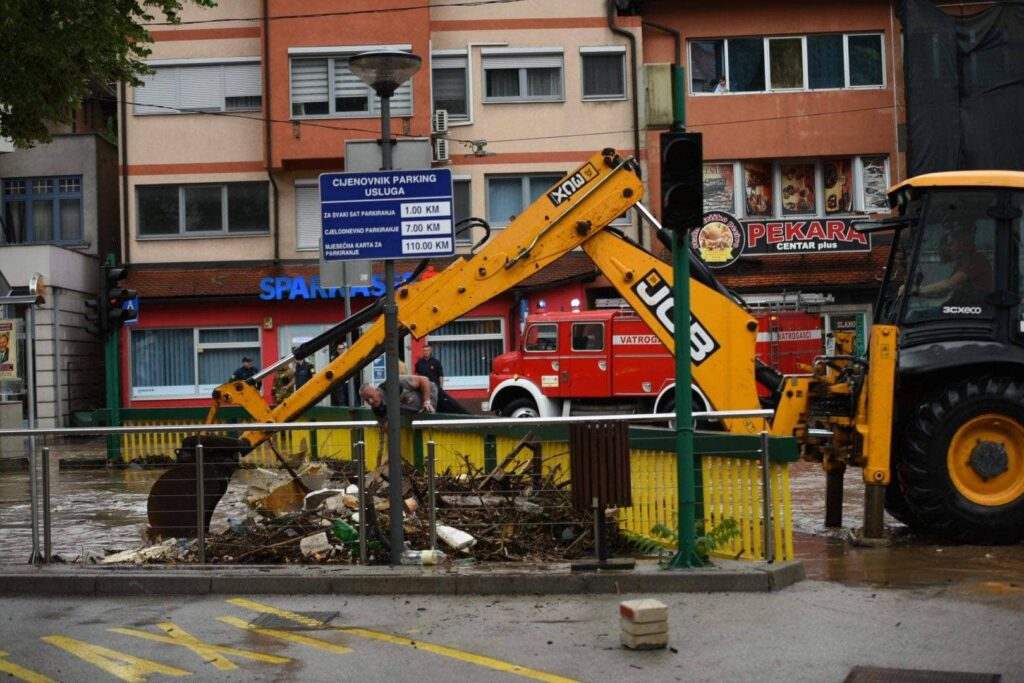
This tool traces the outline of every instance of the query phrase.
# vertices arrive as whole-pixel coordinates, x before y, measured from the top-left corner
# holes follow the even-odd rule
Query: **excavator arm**
[[[604,149],[561,180],[547,194],[536,201],[472,257],[457,259],[438,275],[402,288],[397,292],[398,319],[401,326],[416,338],[420,338],[513,287],[567,253],[591,240],[609,224],[639,201],[643,195],[643,186],[633,161],[619,156],[611,149]],[[218,406],[240,406],[258,422],[286,422],[294,420],[323,397],[334,384],[347,378],[382,351],[384,340],[384,319],[379,318],[351,346],[286,399],[273,408],[267,406],[257,387],[242,381],[231,381],[220,386],[213,393],[214,403],[207,420],[213,422]],[[250,431],[240,436],[252,449],[270,437],[270,432]]]

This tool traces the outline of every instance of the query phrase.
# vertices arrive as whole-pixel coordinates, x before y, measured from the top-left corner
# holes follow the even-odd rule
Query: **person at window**
[[[255,375],[257,371],[253,364],[253,360],[249,357],[243,357],[241,360],[241,366],[234,371],[232,375],[232,380],[237,381],[249,381]]]
[[[424,344],[422,351],[422,357],[415,362],[414,370],[416,374],[424,376],[428,378],[437,385],[439,389],[443,386],[443,367],[440,361],[432,355],[432,347],[428,344]]]
[[[978,306],[984,303],[983,297],[992,289],[993,275],[992,268],[988,259],[978,251],[971,234],[959,229],[953,228],[946,231],[942,238],[938,253],[941,260],[953,266],[952,273],[945,279],[917,287],[915,293],[923,297],[936,298],[948,295],[943,306]]]
[[[714,88],[713,93],[715,94],[719,94],[728,92],[728,90],[726,82],[726,78],[723,76],[719,78],[719,79]]]
[[[349,396],[348,391],[350,380],[336,383],[331,389],[330,393],[332,406],[349,407]],[[342,342],[336,345],[335,352],[332,356],[331,361],[344,354],[347,349],[346,343]]]
[[[295,362],[294,375],[295,391],[299,389],[310,380],[315,372],[315,368],[307,359],[302,359]]]

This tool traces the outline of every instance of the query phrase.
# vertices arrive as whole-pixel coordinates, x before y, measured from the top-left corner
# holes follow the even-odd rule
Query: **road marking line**
[[[100,646],[59,635],[43,636],[41,640],[64,650],[128,683],[145,683],[148,674],[158,673],[176,677],[191,676],[191,672],[150,660],[133,656]]]
[[[239,667],[224,655],[229,655],[271,664],[284,664],[290,662],[290,658],[256,652],[220,645],[206,643],[193,636],[171,622],[157,624],[160,629],[166,632],[168,636],[162,636],[141,630],[126,628],[110,628],[109,631],[157,642],[185,647],[220,670],[233,670]]]
[[[241,619],[229,616],[221,616],[217,620],[231,625],[263,635],[308,646],[317,649],[337,654],[345,654],[353,652],[351,648],[341,645],[303,635],[276,629],[258,627]]]
[[[4,651],[0,651],[0,673],[5,673],[27,683],[57,683],[44,675],[40,674],[9,661],[4,660],[10,654]]]
[[[495,670],[515,674],[523,677],[548,683],[576,683],[572,679],[514,664],[508,662],[442,645],[409,639],[402,636],[355,627],[334,627],[315,619],[283,609],[241,598],[233,598],[226,601],[234,605],[259,612],[272,614],[307,626],[325,628],[360,637],[414,648]]]

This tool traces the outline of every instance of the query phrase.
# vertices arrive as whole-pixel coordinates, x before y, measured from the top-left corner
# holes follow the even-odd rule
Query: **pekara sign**
[[[818,253],[838,253],[867,252],[871,250],[870,235],[857,231],[853,219],[818,218],[740,221],[730,214],[718,211],[704,213],[703,226],[691,232],[691,249],[710,268],[725,268],[743,256],[761,256]]]

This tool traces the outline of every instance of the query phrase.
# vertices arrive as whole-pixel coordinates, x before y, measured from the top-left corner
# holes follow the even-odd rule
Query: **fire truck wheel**
[[[519,398],[508,403],[501,411],[502,417],[519,418],[526,418],[539,417],[539,411],[534,401],[530,398]]]
[[[919,405],[907,424],[898,475],[906,495],[906,502],[920,530],[957,541],[986,544],[1016,543],[1024,538],[1024,382],[1006,377],[983,377],[952,383]]]

